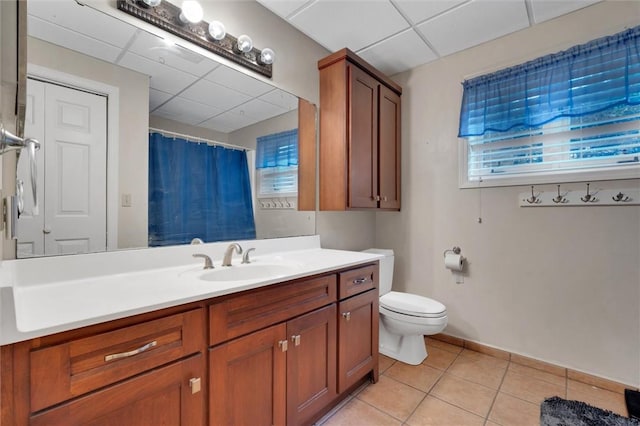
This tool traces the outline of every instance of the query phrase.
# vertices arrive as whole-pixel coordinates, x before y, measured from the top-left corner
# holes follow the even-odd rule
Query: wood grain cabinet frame
[[[348,49],[343,49],[317,62],[320,73],[320,210],[376,209],[391,210],[400,210],[401,138],[401,87]]]

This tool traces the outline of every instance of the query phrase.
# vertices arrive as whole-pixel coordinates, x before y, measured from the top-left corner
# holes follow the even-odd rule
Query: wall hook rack
[[[598,200],[595,196],[595,194],[590,194],[590,185],[591,184],[587,183],[587,191],[585,195],[585,196],[579,198],[584,202],[586,203],[590,203],[597,202]]]
[[[612,197],[612,200],[616,202],[630,202],[632,199],[628,196],[621,192],[617,192],[619,193]]]
[[[561,194],[560,191],[560,185],[557,185],[557,196],[553,198],[552,199],[553,202],[557,204],[564,204],[568,203],[569,200],[566,197],[566,192],[565,194]]]
[[[530,204],[539,204],[541,203],[540,194],[534,194],[534,187],[532,184],[531,189],[531,197],[525,199],[526,202]]]

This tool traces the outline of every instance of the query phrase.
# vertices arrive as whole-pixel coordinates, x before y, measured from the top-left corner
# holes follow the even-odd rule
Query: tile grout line
[[[489,417],[492,411],[505,379],[511,363],[511,357],[509,357],[509,359],[508,363],[501,380],[495,395],[487,413],[485,418],[484,425],[486,425],[489,420]]]

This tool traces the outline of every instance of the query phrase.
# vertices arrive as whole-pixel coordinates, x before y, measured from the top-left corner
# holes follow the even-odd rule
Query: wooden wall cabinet
[[[320,210],[376,209],[400,210],[400,184],[401,162],[400,154],[401,102],[401,87],[349,50],[343,49],[319,61],[320,83]]]

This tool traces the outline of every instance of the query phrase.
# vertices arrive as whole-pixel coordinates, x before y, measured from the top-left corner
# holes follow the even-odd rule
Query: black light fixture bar
[[[164,0],[157,6],[153,7],[147,6],[136,0],[118,0],[117,5],[118,9],[193,43],[201,47],[269,78],[272,78],[272,65],[260,63],[261,50],[254,48],[246,53],[236,50],[237,39],[227,33],[222,40],[214,40],[209,37],[208,24],[205,20],[195,24],[182,22],[179,17],[181,12],[180,8]]]

